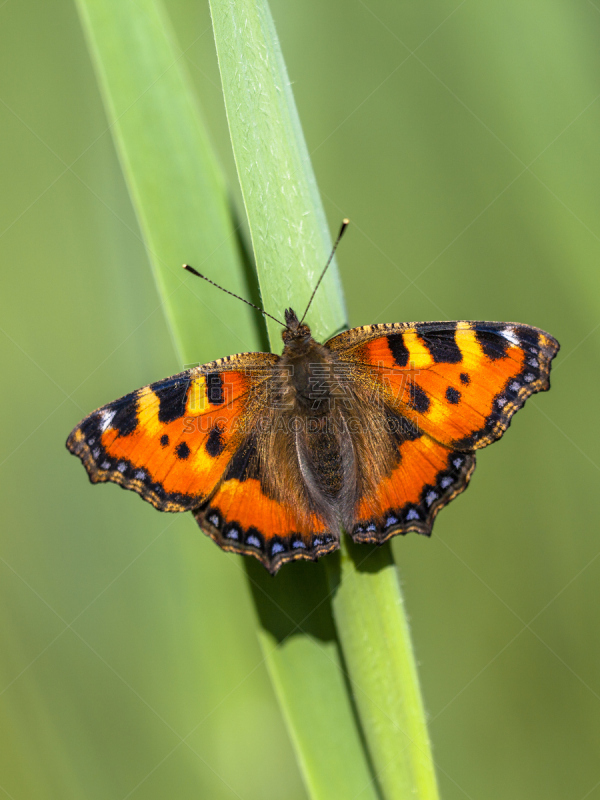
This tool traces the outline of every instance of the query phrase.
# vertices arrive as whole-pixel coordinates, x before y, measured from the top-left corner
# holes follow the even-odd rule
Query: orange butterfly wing
[[[418,435],[404,439],[398,446],[398,458],[396,464],[388,476],[381,481],[374,493],[363,496],[357,505],[356,512],[357,521],[351,533],[356,542],[382,543],[396,534],[405,534],[412,531],[430,535],[434,519],[439,511],[456,496],[465,490],[475,467],[475,453],[454,451],[424,434]]]
[[[355,380],[370,380],[381,398],[401,413],[417,422],[420,429],[440,442],[461,450],[479,449],[500,438],[514,414],[532,393],[548,390],[550,365],[559,348],[558,342],[541,329],[512,323],[466,322],[406,323],[368,326],[343,333],[326,343],[351,369],[349,375]]]
[[[518,324],[479,322],[439,322],[366,326],[343,333],[328,342],[326,346],[337,353],[346,375],[357,384],[371,386],[372,401],[392,410],[397,429],[390,432],[397,452],[396,464],[375,491],[362,497],[356,507],[356,525],[352,534],[359,541],[384,541],[394,534],[414,531],[429,534],[436,514],[446,504],[465,489],[475,466],[474,451],[500,438],[510,423],[511,418],[531,394],[548,389],[550,365],[559,348],[558,343],[545,331]]]
[[[225,477],[212,496],[194,514],[199,525],[222,549],[254,556],[274,575],[285,562],[301,559],[315,559],[339,547],[339,534],[328,531],[322,518],[303,503],[301,498],[279,500],[272,496],[264,479],[266,470],[284,466],[273,463],[262,466],[260,456],[260,436],[252,434],[237,452],[229,466]]]
[[[255,353],[233,356],[190,370],[142,388],[91,413],[70,433],[66,447],[82,460],[92,482],[113,482],[135,491],[157,508],[164,511],[184,511],[196,508],[208,497],[220,480],[260,405],[250,401],[258,396],[277,355]]]

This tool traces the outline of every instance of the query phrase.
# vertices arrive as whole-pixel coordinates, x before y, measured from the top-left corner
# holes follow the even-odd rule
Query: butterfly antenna
[[[184,263],[183,268],[194,275],[203,279],[217,288],[243,302],[257,310],[265,316],[270,318],[284,327],[288,326],[258,306],[226,289],[197,271],[197,270],[189,265],[185,264]]]
[[[313,291],[305,311],[300,322],[301,325],[306,316],[317,290],[333,258],[342,237],[349,223],[349,219],[345,218],[342,223],[340,230],[332,248],[331,253]]]

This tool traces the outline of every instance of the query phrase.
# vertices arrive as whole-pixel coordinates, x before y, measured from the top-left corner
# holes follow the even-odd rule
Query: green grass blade
[[[365,751],[352,698],[349,693],[332,615],[330,594],[323,565],[300,563],[285,566],[274,579],[257,563],[248,560],[247,570],[261,625],[259,638],[310,797],[316,800],[328,800],[335,797],[375,800],[379,797],[368,757]]]
[[[206,286],[182,270],[182,263],[188,262],[237,294],[248,295],[226,187],[212,150],[183,66],[186,57],[175,44],[161,5],[157,0],[136,0],[135,4],[113,0],[77,0],[111,125],[113,135],[153,269],[160,296],[180,359],[186,364],[195,363],[202,352],[224,354],[259,348],[259,338],[252,310]],[[216,318],[210,308],[233,309],[226,317]]]
[[[356,545],[346,536],[342,543],[340,568],[329,567],[328,574],[333,595],[333,611],[360,717],[371,752],[375,769],[384,797],[396,800],[414,796],[423,800],[437,800],[438,794],[416,665],[397,570],[388,546]]]
[[[244,0],[235,3],[212,0],[211,9],[231,138],[254,247],[265,308],[278,317],[291,304],[301,315],[329,253],[331,242],[270,12],[266,3]],[[247,569],[262,626],[261,643],[311,797],[327,800],[333,797],[377,798],[378,794],[345,678],[332,617],[329,593],[323,565],[293,564],[285,567],[273,581],[261,568],[249,563]],[[333,263],[310,309],[308,320],[317,335],[326,336],[345,326],[344,306],[336,267]],[[268,327],[273,350],[281,349],[281,328],[272,322]]]
[[[276,313],[292,302],[300,307],[310,293],[330,246],[321,205],[268,5],[264,0],[211,0],[216,43],[234,152],[254,245],[260,284],[267,308]],[[398,579],[387,545],[369,559],[369,572],[357,569],[344,548],[340,571],[332,576],[333,611],[366,739],[386,799],[410,796],[431,799],[437,795],[421,699]],[[311,747],[320,744],[309,739],[302,748],[301,733],[320,710],[304,708],[303,716],[297,710],[310,699],[318,666],[319,644],[305,638],[304,647],[291,651],[294,641],[284,640],[269,657],[270,669],[306,770]],[[308,319],[316,336],[327,336],[344,324],[344,314],[337,273],[332,271],[317,294]],[[288,615],[303,596],[302,574],[289,567],[278,579],[278,599],[287,603]],[[269,646],[277,642],[277,635],[266,626],[263,635]],[[279,331],[271,325],[269,329],[273,348],[278,343]],[[333,694],[328,705],[340,708],[345,699]],[[338,660],[331,662],[330,674],[341,667]],[[325,791],[314,796],[333,796]],[[336,561],[329,558],[328,571]],[[368,788],[376,792],[374,780]],[[322,595],[322,609],[328,607]]]
[[[211,9],[227,113],[234,153],[248,219],[261,287],[267,310],[278,317],[290,303],[301,316],[331,249],[331,240],[270,11],[265,0],[211,0]],[[315,298],[307,319],[316,336],[326,337],[346,325],[346,314],[337,267],[332,264]],[[273,321],[267,321],[272,348],[281,348],[280,329]]]

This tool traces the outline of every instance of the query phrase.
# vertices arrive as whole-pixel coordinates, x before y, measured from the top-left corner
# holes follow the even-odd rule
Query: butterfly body
[[[458,322],[383,324],[351,329],[320,345],[291,309],[287,309],[283,354],[245,353],[221,359],[147,386],[90,414],[72,431],[66,446],[83,461],[92,482],[112,481],[135,491],[162,511],[192,511],[200,527],[225,550],[256,556],[273,574],[287,561],[316,558],[338,547],[342,528],[358,542],[382,543],[395,534],[414,531],[429,535],[437,511],[466,488],[475,465],[475,451],[501,437],[512,416],[532,393],[549,389],[548,371],[559,344],[543,330],[514,323]]]

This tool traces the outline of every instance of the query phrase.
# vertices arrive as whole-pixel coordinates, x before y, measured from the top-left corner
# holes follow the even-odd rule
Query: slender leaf
[[[156,0],[137,0],[134,4],[108,0],[77,0],[109,116],[112,132],[140,224],[159,292],[179,356],[186,365],[197,361],[199,352],[219,353],[258,349],[259,339],[253,310],[223,295],[217,303],[198,280],[186,274],[180,266],[187,261],[237,294],[248,294],[227,191],[184,69],[184,55],[174,42],[160,2]],[[213,309],[234,309],[217,318]]]
[[[268,311],[281,315],[284,308],[291,304],[301,314],[313,290],[331,247],[329,232],[268,4],[262,0],[211,0],[211,10],[232,143],[250,228],[261,288]],[[332,264],[312,304],[308,320],[316,336],[325,337],[346,325],[346,316],[337,267]],[[269,335],[273,348],[280,346],[280,328],[269,320]]]
[[[372,755],[377,777],[385,797],[401,800],[407,797],[417,797],[423,800],[437,800],[438,794],[416,665],[397,570],[389,548],[355,544],[345,536],[341,548],[341,564],[339,570],[329,567],[328,574],[333,595],[333,611],[360,717]]]

